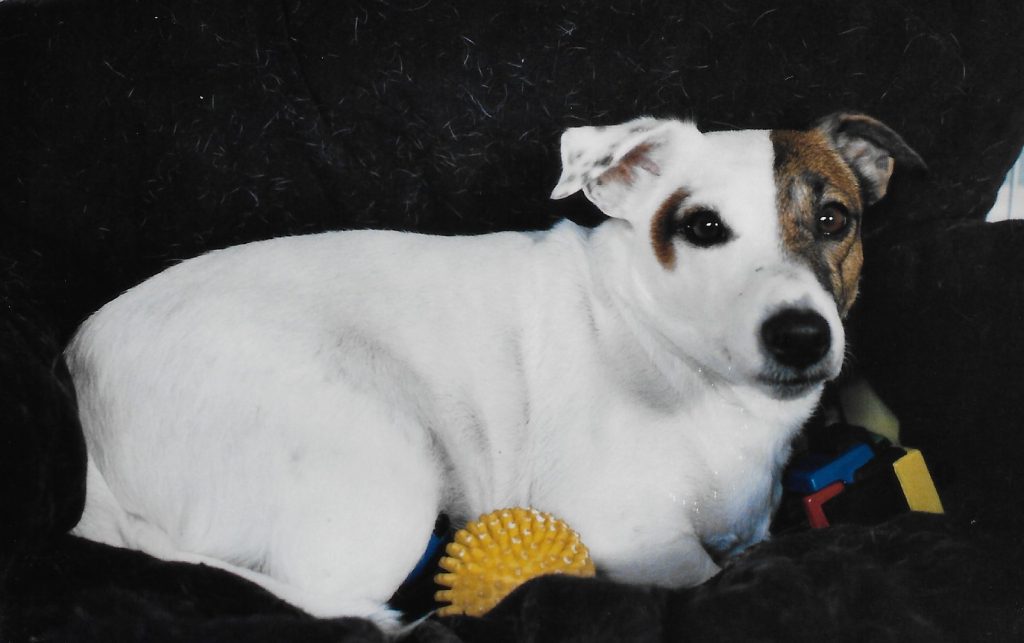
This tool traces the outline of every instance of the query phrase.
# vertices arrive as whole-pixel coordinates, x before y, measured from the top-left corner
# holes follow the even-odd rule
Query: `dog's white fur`
[[[643,119],[615,127],[570,129],[563,137],[563,177],[552,196],[561,198],[581,189],[612,218],[591,231],[565,221],[548,231],[451,238],[382,231],[353,231],[274,239],[216,251],[177,265],[130,290],[88,319],[67,350],[90,454],[87,507],[75,533],[102,542],[139,549],[165,559],[203,562],[238,572],[314,615],[392,618],[384,604],[418,561],[439,511],[459,522],[498,508],[521,505],[554,513],[579,532],[600,569],[614,579],[674,587],[700,583],[717,572],[716,559],[765,538],[792,437],[813,410],[824,380],[837,374],[843,361],[844,335],[835,302],[809,269],[784,251],[777,212],[772,147],[767,131],[701,133],[689,123]],[[762,379],[772,370],[758,333],[768,315],[791,305],[816,311],[828,321],[832,344],[803,389],[784,394]],[[682,184],[695,202],[712,205],[735,234],[731,242],[709,249],[674,240],[679,266],[668,270],[653,254],[649,229],[655,209]],[[631,181],[602,186],[594,170],[617,162],[643,142],[655,142],[653,158],[637,167]]]

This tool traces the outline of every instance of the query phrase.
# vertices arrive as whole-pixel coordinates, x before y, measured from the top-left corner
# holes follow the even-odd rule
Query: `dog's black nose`
[[[761,333],[763,344],[768,353],[781,364],[795,368],[804,368],[821,360],[828,352],[831,342],[831,335],[828,323],[821,315],[811,310],[785,309],[769,318],[762,326]]]

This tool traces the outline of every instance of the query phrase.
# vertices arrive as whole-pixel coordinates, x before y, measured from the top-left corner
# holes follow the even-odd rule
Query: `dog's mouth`
[[[800,397],[808,393],[823,383],[826,378],[812,376],[790,377],[782,377],[766,375],[761,375],[756,379],[759,383],[771,391],[772,395],[780,399],[792,399]]]

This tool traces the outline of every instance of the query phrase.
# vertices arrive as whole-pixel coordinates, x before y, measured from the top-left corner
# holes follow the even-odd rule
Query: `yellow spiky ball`
[[[486,514],[457,532],[453,542],[446,547],[446,556],[440,560],[440,566],[445,572],[435,575],[435,582],[444,588],[434,595],[438,603],[450,603],[437,611],[442,616],[465,614],[476,617],[487,612],[522,583],[535,577],[547,574],[566,574],[585,577],[594,576],[595,568],[587,549],[580,541],[579,536],[562,521],[549,514],[530,509],[510,508]]]

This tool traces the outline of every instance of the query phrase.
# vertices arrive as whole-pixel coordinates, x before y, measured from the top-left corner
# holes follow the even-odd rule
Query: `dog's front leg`
[[[599,568],[613,580],[633,584],[652,584],[669,588],[690,587],[702,584],[721,570],[704,548],[700,540],[694,534],[684,534],[672,540],[659,544],[636,544],[633,550],[621,556],[594,556]]]

